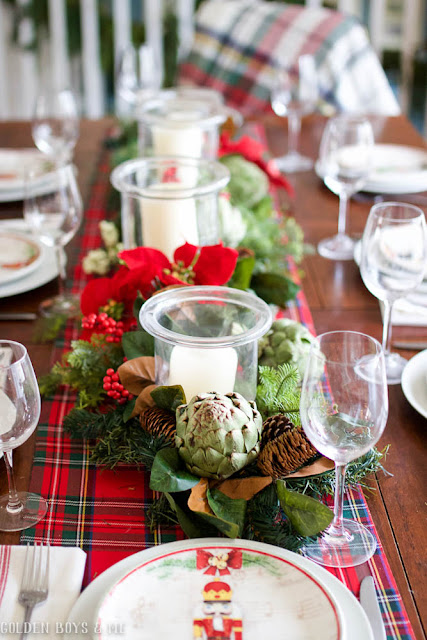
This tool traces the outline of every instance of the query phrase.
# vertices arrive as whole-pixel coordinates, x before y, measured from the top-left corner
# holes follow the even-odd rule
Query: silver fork
[[[25,609],[25,616],[20,640],[25,640],[29,629],[29,624],[34,607],[47,599],[48,593],[49,559],[49,545],[45,548],[41,542],[40,545],[34,544],[34,546],[27,545],[24,567],[18,601]]]

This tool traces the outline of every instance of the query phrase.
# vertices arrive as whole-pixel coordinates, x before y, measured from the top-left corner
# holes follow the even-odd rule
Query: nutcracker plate
[[[307,640],[314,637],[318,640],[340,640],[344,639],[342,612],[333,594],[311,570],[310,565],[299,556],[272,546],[240,540],[215,540],[166,544],[141,554],[139,563],[125,573],[109,589],[102,599],[96,619],[95,636],[100,640],[112,640],[124,635],[126,640],[198,638],[209,640],[250,640],[279,637],[284,640]]]

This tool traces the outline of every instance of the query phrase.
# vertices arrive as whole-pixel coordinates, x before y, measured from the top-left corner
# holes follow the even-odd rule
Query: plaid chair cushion
[[[333,104],[339,111],[392,115],[399,114],[399,108],[380,63],[369,41],[364,27],[354,18],[332,10],[256,0],[205,0],[196,14],[195,38],[191,52],[180,68],[179,84],[201,85],[214,88],[222,93],[228,105],[238,109],[246,115],[270,110],[269,99],[275,67],[294,65],[299,55],[309,53],[315,57],[321,95],[324,100]]]

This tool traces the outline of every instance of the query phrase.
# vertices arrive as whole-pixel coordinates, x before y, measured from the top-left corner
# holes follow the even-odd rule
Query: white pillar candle
[[[199,127],[194,125],[194,121],[197,120],[198,112],[173,112],[168,115],[166,119],[173,123],[173,126],[167,126],[167,121],[163,127],[158,125],[152,127],[154,156],[183,156],[195,158],[199,158],[202,156],[203,140],[203,130]]]
[[[155,248],[161,251],[171,260],[176,249],[187,242],[197,246],[199,242],[196,205],[194,198],[181,198],[172,199],[166,198],[162,199],[162,191],[166,196],[168,190],[181,188],[179,183],[162,183],[164,184],[151,185],[148,189],[155,191],[157,198],[142,198],[142,232],[144,246]]]
[[[230,347],[222,348],[198,348],[175,346],[171,354],[168,385],[179,385],[183,387],[187,402],[200,393],[216,392],[221,394],[232,392],[234,388],[238,361],[236,350]]]

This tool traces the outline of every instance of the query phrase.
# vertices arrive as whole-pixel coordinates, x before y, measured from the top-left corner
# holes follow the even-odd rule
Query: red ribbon
[[[213,554],[202,549],[197,549],[197,561],[196,563],[197,569],[206,569],[203,573],[210,575],[215,575],[217,571],[221,575],[230,574],[230,568],[234,569],[238,569],[242,567],[242,552],[239,550],[233,550],[216,555]]]

